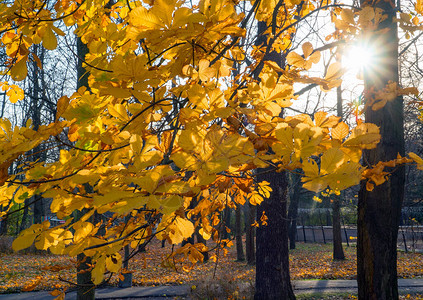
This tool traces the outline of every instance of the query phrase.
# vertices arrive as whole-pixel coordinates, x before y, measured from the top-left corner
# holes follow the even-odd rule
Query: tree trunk
[[[91,279],[91,274],[90,270],[91,258],[82,253],[77,256],[77,282],[78,286],[77,295],[77,300],[95,300],[95,286]],[[77,90],[81,87],[89,87],[88,82],[88,78],[89,74],[86,71],[83,65],[83,59],[85,59],[85,55],[89,52],[87,45],[84,44],[78,36],[77,39],[77,52],[78,56],[77,69]],[[84,212],[79,212],[79,216],[77,216],[76,221],[84,215]],[[85,190],[89,191],[88,186]]]
[[[257,229],[256,260],[256,290],[254,300],[265,299],[296,299],[290,282],[289,263],[288,236],[287,231],[288,224],[286,214],[287,202],[287,183],[286,174],[270,171],[258,176],[259,181],[267,180],[273,190],[269,198],[264,200],[257,208],[257,219],[260,225]],[[264,212],[267,218],[267,225],[263,225],[261,221]]]
[[[0,236],[5,235],[7,235],[8,229],[8,216],[6,216],[2,219],[0,219]],[[0,210],[1,212],[1,207]]]
[[[258,181],[268,181],[272,190],[269,198],[264,200],[257,208],[257,219],[260,223],[263,213],[268,217],[267,225],[262,225],[257,229],[256,244],[256,288],[254,298],[255,300],[264,299],[295,299],[290,279],[288,241],[287,202],[287,188],[288,184],[285,172],[280,173],[267,169],[259,170]],[[267,45],[267,36],[263,34],[267,28],[266,22],[258,22],[258,36],[256,41],[256,45]],[[265,55],[264,60],[273,61],[283,68],[284,62],[284,55],[273,51]],[[261,70],[257,69],[259,75]]]
[[[401,209],[404,193],[404,167],[398,166],[387,170],[392,172],[385,184],[374,187],[373,191],[367,191],[365,181],[361,182],[358,204],[358,231],[357,252],[358,274],[358,299],[398,299],[397,270],[397,240]],[[381,109],[374,111],[369,103],[373,98],[372,93],[384,88],[389,81],[398,82],[398,47],[397,24],[394,20],[396,9],[392,2],[379,1],[374,5],[383,10],[383,14],[387,17],[374,32],[364,32],[368,42],[372,44],[378,55],[368,68],[364,70],[365,86],[364,94],[366,103],[365,112],[365,121],[373,123],[380,127],[381,140],[375,149],[363,151],[363,159],[365,166],[370,167],[380,161],[387,161],[395,159],[398,154],[404,156],[403,105],[402,97],[398,97],[389,102]],[[368,2],[361,2],[362,7],[367,6]]]
[[[337,196],[335,196],[332,201],[332,208],[333,214],[332,212],[333,224],[333,258],[335,260],[343,260],[346,258],[345,257],[342,244],[342,235],[340,217],[340,209],[341,205],[340,200]]]
[[[241,216],[241,212],[242,206],[238,204],[235,213],[235,230],[237,257],[237,261],[244,261],[245,257],[243,249],[242,233]]]
[[[341,206],[340,197],[334,195],[332,205],[332,220],[333,242],[333,260],[344,260],[345,257],[342,245],[341,221],[340,214],[340,210]],[[342,90],[341,85],[337,88],[337,116],[343,118],[342,97]]]
[[[251,225],[254,224],[255,220],[256,210],[256,206],[252,205],[248,202],[245,206],[244,212],[246,228],[246,254],[247,264],[250,265],[254,265],[255,263],[255,227]]]
[[[32,201],[33,197],[25,199],[24,204],[24,209],[20,226],[19,225],[19,229],[17,233],[17,234],[22,231],[28,227],[29,215],[29,203]]]
[[[231,230],[231,213],[232,209],[229,207],[225,207],[224,211],[223,212],[224,226],[222,226],[222,238],[225,239],[231,239],[230,232],[227,231],[227,228]]]
[[[291,187],[293,190],[292,197],[290,197],[288,212],[288,226],[289,246],[290,249],[295,249],[296,247],[297,224],[298,208],[299,200],[302,187],[301,184],[301,175],[293,173],[291,177],[292,179],[291,183]]]

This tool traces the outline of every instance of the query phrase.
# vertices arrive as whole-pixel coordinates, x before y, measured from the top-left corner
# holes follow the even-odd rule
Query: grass
[[[217,262],[200,263],[188,272],[183,271],[183,264],[176,264],[174,268],[170,268],[163,264],[163,260],[171,250],[169,246],[161,249],[160,242],[155,242],[147,247],[147,252],[137,254],[129,264],[129,268],[133,273],[133,284],[139,286],[173,285],[188,284],[195,287],[196,292],[201,299],[212,299],[215,293],[218,299],[223,299],[219,295],[231,296],[235,299],[248,299],[247,295],[252,295],[255,279],[255,268],[243,262],[236,262],[236,252],[235,247],[230,248],[226,256],[221,255]],[[41,254],[1,253],[0,258],[0,293],[21,291],[24,287],[38,282],[36,289],[47,290],[60,289],[73,286],[68,283],[76,281],[75,261],[66,257]],[[294,280],[309,279],[356,279],[356,266],[355,247],[344,247],[346,261],[332,261],[332,244],[325,244],[297,243],[297,249],[290,251],[291,278]],[[414,278],[423,276],[423,255],[416,253],[404,253],[398,252],[398,273],[400,278]],[[119,278],[113,275],[109,283],[116,286]],[[342,298],[326,298],[329,299],[351,299],[342,294]],[[314,299],[312,298],[298,298],[302,299]]]

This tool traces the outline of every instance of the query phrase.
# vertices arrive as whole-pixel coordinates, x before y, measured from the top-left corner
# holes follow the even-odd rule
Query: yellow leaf
[[[412,152],[409,152],[408,155],[411,159],[417,163],[417,167],[419,170],[423,170],[423,159],[419,157],[419,156]]]
[[[158,29],[162,27],[162,21],[154,14],[148,11],[145,7],[141,6],[138,6],[138,7],[134,9],[129,13],[130,17],[130,24],[137,27],[142,30],[157,29]]]
[[[349,128],[347,124],[343,122],[340,122],[340,123],[333,128],[332,127],[331,134],[332,138],[335,139],[342,141],[348,134],[349,132]]]
[[[49,25],[46,29],[42,38],[44,48],[45,48],[48,50],[52,50],[56,49],[57,45],[57,39],[51,27]]]
[[[208,174],[218,173],[223,171],[227,169],[229,165],[229,162],[227,158],[222,158],[218,159],[212,160],[206,162],[205,167],[205,172]]]
[[[355,24],[354,17],[354,12],[350,9],[342,9],[341,12],[341,18],[346,22],[350,24]]]
[[[62,96],[57,102],[56,116],[56,120],[58,120],[66,110],[69,105],[70,99],[66,96]]]
[[[305,176],[310,177],[315,177],[319,176],[319,169],[317,163],[312,159],[310,159],[306,161],[303,161],[302,166]]]
[[[312,53],[313,51],[313,47],[311,43],[309,42],[307,42],[302,45],[302,48],[304,55],[305,58],[309,57]]]
[[[300,57],[302,56],[294,52],[290,52],[287,56],[286,59],[288,63],[289,64],[298,68],[302,68],[305,66],[305,62],[304,58]]]
[[[27,248],[31,246],[34,240],[39,234],[41,231],[43,227],[43,225],[39,224],[33,224],[30,228],[26,229],[20,233],[20,235],[13,241],[12,246],[12,247],[14,251],[18,251]]]
[[[27,75],[27,67],[26,62],[27,60],[27,56],[23,56],[21,59],[14,64],[10,71],[10,74],[13,80],[17,81],[21,81],[25,79]]]
[[[263,181],[258,184],[258,190],[261,195],[265,198],[269,198],[270,196],[271,191],[272,193],[272,188],[270,187],[270,183],[266,181]]]
[[[74,242],[77,243],[88,236],[90,234],[93,232],[94,228],[93,224],[88,222],[83,222],[81,223],[76,223],[78,224],[75,229],[74,238]]]
[[[209,240],[211,238],[211,234],[207,232],[202,228],[200,228],[199,232],[201,235],[205,240]]]
[[[340,149],[336,148],[330,148],[322,155],[321,160],[321,169],[320,171],[321,175],[329,174],[335,171],[343,163],[344,159],[344,154]]]
[[[258,193],[256,192],[254,192],[250,194],[248,198],[250,203],[250,204],[254,205],[258,205],[264,200],[262,196]]]
[[[61,36],[65,36],[65,33],[60,29],[54,26],[51,26],[52,30],[57,34]]]
[[[120,254],[118,253],[116,253],[106,257],[105,264],[106,262],[106,267],[110,272],[114,273],[118,273],[122,266],[122,258]]]
[[[342,65],[340,62],[336,62],[329,65],[325,78],[328,81],[339,79],[343,74],[344,72],[344,68],[343,70]]]
[[[206,81],[215,76],[215,72],[216,73],[214,68],[209,67],[210,63],[209,61],[205,59],[201,59],[199,63],[199,68],[198,75],[201,81]]]
[[[97,260],[94,268],[91,272],[91,276],[94,284],[97,285],[99,284],[103,281],[105,269],[105,258],[106,257],[102,256],[98,259]]]
[[[371,149],[375,148],[377,144],[380,140],[379,128],[375,124],[369,123],[362,123],[353,129],[348,139],[344,142],[343,146],[348,147],[358,147],[362,149]]]
[[[21,100],[24,99],[24,92],[21,88],[16,85],[10,85],[8,90],[7,90],[6,94],[9,98],[9,101],[12,103],[16,103],[16,102]]]

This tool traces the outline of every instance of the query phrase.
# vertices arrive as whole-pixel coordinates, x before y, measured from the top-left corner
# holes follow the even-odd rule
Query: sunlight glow
[[[376,53],[375,49],[365,45],[361,45],[357,44],[352,46],[347,49],[342,58],[342,65],[346,68],[348,72],[351,72],[359,77],[362,77],[359,75],[365,68],[371,68],[374,63],[375,57],[376,57]]]

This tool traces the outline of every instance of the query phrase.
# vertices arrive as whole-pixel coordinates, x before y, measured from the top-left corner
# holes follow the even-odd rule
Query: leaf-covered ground
[[[134,285],[160,285],[193,284],[200,281],[212,278],[215,273],[215,279],[219,280],[219,278],[227,284],[234,282],[254,283],[254,268],[243,262],[237,262],[234,246],[225,257],[222,253],[218,256],[217,262],[210,261],[206,263],[201,263],[188,272],[183,271],[181,265],[176,264],[176,270],[163,266],[162,261],[170,251],[169,247],[161,248],[160,243],[156,242],[147,247],[147,252],[138,254],[130,263],[129,269],[133,271]],[[23,290],[37,284],[34,290],[51,290],[66,287],[71,287],[76,280],[75,262],[69,258],[50,255],[19,254],[0,254],[0,293]],[[332,261],[331,245],[297,243],[297,249],[292,251],[290,256],[291,264],[291,273],[292,279],[354,279],[356,275],[356,268],[355,247],[345,247],[346,261]],[[423,277],[423,255],[418,253],[408,253],[398,252],[398,276],[404,278]],[[118,276],[113,276],[109,284],[117,284]]]

